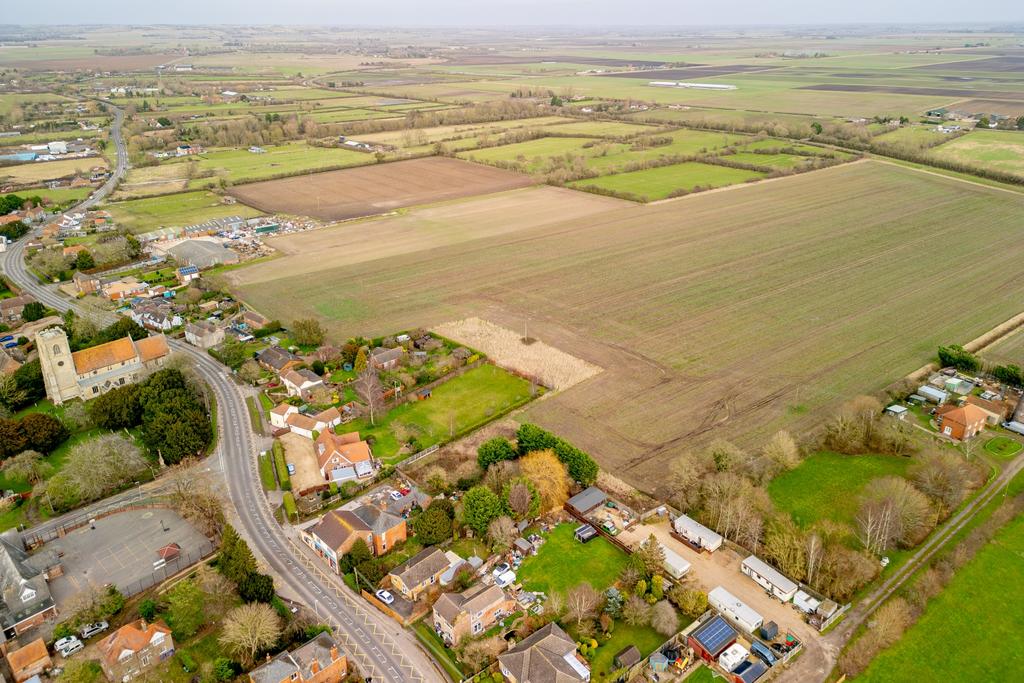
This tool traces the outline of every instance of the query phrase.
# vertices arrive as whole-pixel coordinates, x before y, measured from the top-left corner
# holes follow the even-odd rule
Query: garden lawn
[[[825,518],[847,523],[852,523],[857,510],[859,492],[872,479],[891,475],[905,476],[912,459],[896,456],[874,455],[846,455],[825,451],[809,455],[797,468],[779,475],[768,484],[768,492],[775,505],[781,510],[789,512],[795,522],[801,526],[806,526]]]
[[[526,557],[517,574],[517,580],[522,583],[526,590],[565,594],[570,589],[584,581],[588,582],[599,591],[604,591],[614,583],[627,562],[628,555],[603,537],[599,536],[584,544],[575,540],[574,531],[578,524],[565,523],[558,526],[546,536],[546,540],[536,556]]]
[[[651,654],[668,639],[649,626],[631,626],[621,619],[617,619],[615,623],[611,638],[604,642],[598,635],[597,639],[599,646],[590,662],[592,679],[596,681],[609,680],[609,676],[615,671],[614,657],[619,652],[630,645],[635,645],[645,658]]]
[[[252,217],[261,215],[259,211],[241,204],[223,205],[218,196],[210,192],[198,191],[111,203],[103,207],[110,211],[116,224],[127,229],[136,234],[147,232],[163,227],[181,227],[202,223],[212,219],[231,216]]]
[[[720,187],[762,178],[765,174],[760,172],[714,165],[697,162],[687,162],[680,164],[653,168],[572,182],[569,186],[579,189],[595,188],[634,195],[645,201],[650,201],[667,198],[674,192],[680,190],[691,191],[698,186],[707,188]]]
[[[1004,680],[1008,671],[1021,671],[1024,667],[1024,565],[1024,516],[1019,516],[1005,526],[966,566],[959,570],[947,588],[929,603],[924,614],[895,645],[879,655],[865,673],[856,679],[867,683],[893,683],[940,680],[950,683]],[[970,646],[936,648],[936,645],[962,643],[970,632],[982,636],[970,638]]]
[[[405,402],[378,418],[375,426],[370,425],[368,418],[361,418],[340,428],[346,431],[358,431],[365,438],[372,438],[373,455],[393,465],[402,459],[400,449],[408,439],[415,438],[419,450],[444,441],[453,435],[457,436],[488,422],[531,399],[530,382],[490,364],[483,364],[434,388],[431,397],[425,400]]]
[[[1022,448],[1021,443],[1005,436],[996,436],[985,443],[984,447],[985,451],[999,458],[1007,459],[1017,454]]]

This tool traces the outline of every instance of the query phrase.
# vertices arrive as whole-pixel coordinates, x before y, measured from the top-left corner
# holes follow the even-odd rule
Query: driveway
[[[313,442],[305,437],[292,433],[281,435],[280,440],[285,449],[285,459],[287,463],[293,465],[295,470],[290,476],[293,491],[298,494],[326,484],[320,472],[314,452]]]

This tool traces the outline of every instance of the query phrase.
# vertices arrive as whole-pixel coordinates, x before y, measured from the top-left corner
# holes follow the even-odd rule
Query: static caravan
[[[688,561],[672,550],[668,548],[663,544],[660,544],[664,555],[664,560],[663,567],[668,574],[673,579],[681,579],[690,569],[691,565]]]
[[[798,590],[799,586],[780,572],[752,554],[744,560],[741,566],[741,571],[767,590],[775,597],[784,602],[790,602]]]
[[[723,540],[722,536],[685,515],[681,515],[673,521],[673,527],[676,533],[695,545],[710,552],[713,552],[721,547]]]
[[[737,598],[724,588],[719,586],[708,593],[708,600],[709,604],[749,633],[755,632],[763,623],[762,616]]]

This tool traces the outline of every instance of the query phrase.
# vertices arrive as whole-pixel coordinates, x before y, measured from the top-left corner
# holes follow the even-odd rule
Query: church
[[[93,398],[111,389],[138,382],[146,375],[162,367],[170,351],[166,338],[161,334],[136,341],[127,337],[71,353],[65,331],[57,326],[40,331],[35,337],[47,396],[56,406],[75,398],[86,400]]]

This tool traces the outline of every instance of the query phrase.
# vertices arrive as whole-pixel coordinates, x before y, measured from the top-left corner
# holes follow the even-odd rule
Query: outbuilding
[[[948,398],[948,393],[944,391],[926,384],[919,387],[917,394],[924,397],[928,401],[932,403],[939,404],[945,403]]]
[[[894,404],[889,406],[885,409],[885,413],[900,420],[904,420],[909,410],[904,406],[898,404]]]
[[[594,486],[590,486],[568,500],[565,506],[571,511],[581,516],[585,516],[597,508],[604,505],[607,500],[607,495],[600,489]]]
[[[798,609],[806,614],[813,614],[821,603],[821,601],[803,590],[798,590],[793,599],[793,603]]]
[[[721,615],[715,615],[688,635],[687,642],[688,644],[700,658],[708,662],[715,662],[726,649],[736,642],[738,633]]]
[[[733,595],[723,587],[719,586],[708,593],[708,601],[710,605],[748,632],[753,633],[760,627],[763,622],[762,616]]]
[[[767,590],[775,597],[786,603],[792,600],[799,587],[796,583],[768,564],[752,554],[741,563],[741,571]]]
[[[685,515],[681,515],[673,521],[673,527],[676,533],[699,548],[712,552],[720,548],[723,542],[723,536],[713,531],[689,517]]]
[[[768,671],[767,667],[763,661],[758,661],[747,659],[740,663],[731,673],[733,683],[754,683]]]

